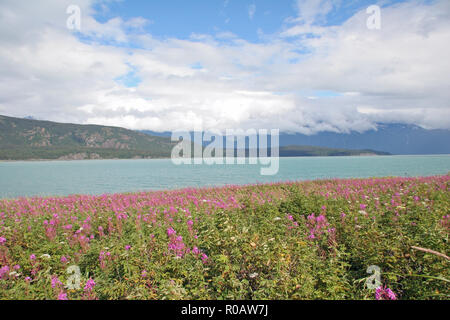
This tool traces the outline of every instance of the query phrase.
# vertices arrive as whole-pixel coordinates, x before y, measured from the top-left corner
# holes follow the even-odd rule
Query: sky
[[[180,130],[271,129],[309,134],[325,131],[339,132],[364,131],[376,128],[378,122],[412,124],[431,129],[450,129],[450,0],[375,1],[355,0],[143,0],[0,0],[0,114],[19,117],[31,116],[35,118],[63,122],[110,125],[139,130],[168,131]],[[374,12],[366,10],[373,5],[380,7],[379,28],[368,28]]]

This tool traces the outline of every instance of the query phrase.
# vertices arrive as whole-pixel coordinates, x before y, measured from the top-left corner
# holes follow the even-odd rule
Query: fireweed
[[[414,250],[410,246],[418,246],[449,255],[448,248],[450,217],[448,210],[450,206],[449,191],[450,175],[429,177],[399,178],[339,179],[194,189],[94,196],[74,196],[51,198],[23,198],[12,200],[0,200],[0,299],[310,299],[431,299],[448,299],[448,262],[442,257]],[[369,265],[377,265],[384,271],[380,278],[384,286],[371,291],[363,284],[369,275],[366,270]],[[82,286],[78,289],[68,289],[66,285],[70,276],[66,269],[72,265],[79,266]]]
[[[95,281],[93,279],[89,278],[86,282],[86,283],[84,287],[84,299],[91,300],[95,300],[96,298],[94,291],[94,288],[96,285]]]
[[[386,287],[387,286],[381,286],[377,288],[375,294],[376,300],[395,300],[397,299],[395,294],[391,289]]]

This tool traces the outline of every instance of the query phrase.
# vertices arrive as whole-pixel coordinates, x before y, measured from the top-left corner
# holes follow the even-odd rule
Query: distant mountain
[[[388,155],[391,153],[364,148],[356,149],[334,148],[305,145],[284,145],[280,146],[279,153],[280,158],[281,157],[308,156],[348,156],[371,155]],[[151,135],[158,135],[162,137],[170,137],[172,132],[159,132],[161,133],[146,130],[141,132]],[[226,147],[226,137],[223,137],[223,146]],[[203,146],[206,146],[211,142],[207,141],[203,141]],[[245,153],[247,157],[250,151],[247,149]],[[248,138],[246,138],[246,146],[248,149]],[[193,132],[190,131],[191,139],[193,139]],[[268,154],[270,154],[270,142],[269,147]],[[237,155],[237,150],[235,150],[234,154]],[[237,144],[235,142],[235,148],[237,148]]]
[[[308,156],[358,156],[381,155],[389,155],[389,153],[369,149],[359,150],[341,149],[331,148],[312,146],[305,146],[292,145],[288,146],[281,146],[279,150],[280,157]]]
[[[163,132],[159,132],[148,130],[141,130],[140,132],[153,136],[168,137],[170,138],[172,134],[172,132],[168,131]]]
[[[171,132],[135,131],[117,127],[94,125],[82,125],[0,116],[0,160],[55,159],[104,159],[119,158],[123,159],[136,158],[169,158],[175,142],[170,141]],[[324,132],[309,136],[300,134],[280,133],[280,156],[284,157],[293,156],[327,156],[360,155],[407,154],[450,154],[450,130],[426,130],[416,126],[396,124],[380,124],[377,131],[373,130],[362,133],[354,132],[347,134]]]
[[[450,154],[450,130],[427,130],[417,126],[398,124],[379,124],[377,130],[371,130],[363,133],[353,132],[348,134],[327,132],[322,132],[314,135],[292,134],[284,133],[280,134],[280,146],[295,145],[311,145],[325,147],[352,149],[369,149],[378,150],[395,154]]]
[[[377,150],[394,154],[404,155],[409,154],[450,154],[450,130],[444,130],[440,129],[428,130],[414,125],[396,124],[385,124],[381,123],[377,125],[377,130],[371,130],[361,133],[353,131],[349,133],[322,132],[314,135],[306,135],[297,133],[293,134],[282,132],[280,134],[280,146],[312,146],[356,150],[364,149]],[[151,131],[145,131],[149,134],[170,137],[170,132],[159,133]]]
[[[5,160],[50,159],[88,159],[111,158],[160,158],[169,157],[174,144],[169,138],[148,135],[143,133],[116,127],[93,125],[81,125],[34,120],[0,116],[0,159]]]

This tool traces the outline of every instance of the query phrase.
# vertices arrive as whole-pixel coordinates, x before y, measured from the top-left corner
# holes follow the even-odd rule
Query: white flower
[[[44,254],[39,257],[41,258],[49,259],[52,257],[48,254]]]
[[[249,274],[249,277],[252,278],[256,278],[258,275],[258,273],[254,272],[256,273]]]

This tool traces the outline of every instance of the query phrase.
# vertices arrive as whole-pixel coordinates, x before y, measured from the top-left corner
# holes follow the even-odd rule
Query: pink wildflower
[[[67,293],[65,293],[62,291],[61,291],[58,296],[58,300],[68,300]]]
[[[63,286],[62,282],[59,279],[55,274],[53,277],[52,275],[51,284],[52,288],[61,287]]]
[[[86,283],[85,287],[84,288],[85,291],[91,292],[95,286],[96,285],[95,281],[91,278],[89,278]]]
[[[376,300],[396,300],[397,298],[395,294],[390,288],[386,288],[386,286],[381,286],[377,288],[375,294]]]
[[[167,233],[169,237],[173,235],[176,235],[176,231],[171,227],[167,229]]]
[[[1,268],[0,269],[0,279],[6,278],[5,273],[6,275],[8,274],[10,269],[9,270],[9,266],[5,266]]]

